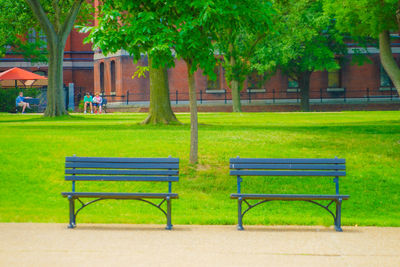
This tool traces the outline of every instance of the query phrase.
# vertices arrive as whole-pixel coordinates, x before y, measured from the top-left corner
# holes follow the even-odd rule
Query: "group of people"
[[[90,112],[93,113],[102,113],[102,109],[103,99],[100,95],[99,93],[96,93],[94,97],[91,96],[89,92],[87,92],[84,98],[84,114],[88,113],[87,112],[87,107],[89,104],[90,108]]]
[[[87,106],[90,106],[90,112],[93,113],[102,113],[103,98],[101,97],[99,93],[96,93],[94,97],[91,96],[89,92],[87,92],[84,98],[84,112],[86,115],[87,111]],[[22,113],[25,113],[26,108],[30,109],[31,108],[29,104],[30,103],[25,102],[25,99],[28,99],[32,97],[25,97],[23,96],[23,92],[20,92],[16,99],[16,107],[21,107],[22,109]]]

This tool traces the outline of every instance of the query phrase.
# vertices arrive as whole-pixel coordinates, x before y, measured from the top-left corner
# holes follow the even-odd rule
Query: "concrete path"
[[[344,232],[338,233],[331,228],[315,226],[247,226],[245,231],[237,231],[234,226],[186,226],[176,225],[173,231],[165,231],[162,225],[127,225],[79,224],[75,230],[67,229],[65,224],[1,223],[0,228],[0,266],[253,266],[396,266],[400,266],[400,228],[354,227],[344,227]]]

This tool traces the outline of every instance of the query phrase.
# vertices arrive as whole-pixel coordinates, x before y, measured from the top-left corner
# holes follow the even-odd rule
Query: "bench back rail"
[[[266,158],[240,158],[238,157],[230,159],[230,175],[237,176],[237,193],[241,193],[241,188],[242,176],[312,176],[335,177],[334,181],[336,185],[336,194],[339,194],[339,177],[346,175],[345,159],[335,158],[331,159],[282,159],[272,158],[274,159]]]
[[[172,187],[172,182],[176,182],[179,181],[179,158],[117,158],[95,157],[74,157],[66,157],[65,168],[65,180],[72,181],[72,192],[75,192],[75,181],[145,181],[168,182],[168,193],[171,193]]]

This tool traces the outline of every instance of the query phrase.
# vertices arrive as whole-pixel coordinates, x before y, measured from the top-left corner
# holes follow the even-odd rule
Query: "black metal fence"
[[[340,88],[322,89],[316,91],[314,90],[310,91],[310,98],[314,103],[317,102],[321,103],[334,101],[337,102],[360,101],[364,102],[389,101],[400,101],[400,99],[397,91],[393,89],[387,90],[371,90],[367,88],[363,90],[347,90],[344,88]],[[291,103],[300,103],[301,99],[301,95],[299,89],[277,90],[273,89],[260,92],[257,88],[257,91],[250,90],[242,90],[240,94],[241,100],[250,103],[257,101],[266,101],[266,103],[282,103],[286,102]],[[228,104],[232,98],[231,92],[224,90],[213,91],[205,90],[199,90],[197,93],[197,99],[200,104],[205,104],[213,102]],[[122,95],[103,95],[109,102],[118,102],[122,104],[136,104],[145,103],[150,101],[150,96],[149,92],[143,93],[135,93],[127,90],[126,93]],[[189,100],[189,93],[176,91],[170,91],[170,99],[173,104],[186,104]]]

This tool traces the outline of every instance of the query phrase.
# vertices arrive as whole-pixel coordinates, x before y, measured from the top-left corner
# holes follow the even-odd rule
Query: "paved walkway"
[[[237,231],[234,226],[186,226],[177,225],[173,231],[165,231],[162,225],[127,225],[79,224],[75,230],[67,229],[65,224],[0,223],[0,266],[253,266],[400,266],[400,228],[354,227],[344,227],[344,232],[338,233],[331,228],[319,226],[248,226],[245,231]]]

